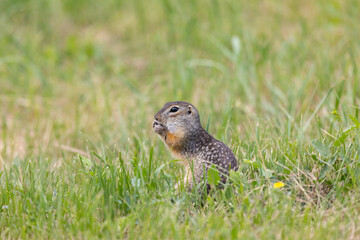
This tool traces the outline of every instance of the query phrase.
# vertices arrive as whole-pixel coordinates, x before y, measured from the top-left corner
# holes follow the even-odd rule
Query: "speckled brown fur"
[[[153,129],[161,138],[175,158],[182,159],[187,171],[184,181],[191,190],[193,186],[193,178],[198,183],[203,179],[208,169],[211,165],[215,165],[221,174],[221,182],[225,184],[229,169],[237,170],[238,164],[233,152],[222,142],[214,138],[202,128],[198,111],[192,104],[186,102],[179,101],[166,103],[160,111],[154,116]],[[174,106],[177,111],[173,112],[170,111]]]

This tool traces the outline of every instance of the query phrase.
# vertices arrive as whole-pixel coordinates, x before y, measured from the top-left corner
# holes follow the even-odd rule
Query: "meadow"
[[[360,0],[283,1],[201,0],[98,1],[94,0],[1,0],[0,6],[0,239],[309,239],[360,239],[360,158],[360,27]],[[231,173],[228,185],[203,198],[182,188],[175,190],[175,185],[183,176],[184,170],[152,130],[153,116],[167,101],[187,100],[199,109],[203,126],[213,135],[224,142],[232,149],[240,163],[239,171]]]

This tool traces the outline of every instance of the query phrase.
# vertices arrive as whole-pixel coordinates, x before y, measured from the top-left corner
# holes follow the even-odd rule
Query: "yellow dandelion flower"
[[[280,181],[281,182],[278,182],[274,183],[273,187],[276,188],[281,188],[285,186],[285,184],[284,183]]]

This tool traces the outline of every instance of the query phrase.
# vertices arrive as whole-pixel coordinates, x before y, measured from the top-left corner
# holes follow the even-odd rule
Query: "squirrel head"
[[[196,132],[198,129],[202,128],[201,126],[199,114],[198,110],[191,104],[187,102],[179,101],[174,102],[169,102],[165,104],[161,110],[156,113],[154,117],[153,128],[156,133],[160,135],[167,144],[171,146],[178,144],[184,140],[190,135]]]

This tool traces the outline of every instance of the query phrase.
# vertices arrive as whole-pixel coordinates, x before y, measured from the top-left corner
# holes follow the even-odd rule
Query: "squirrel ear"
[[[188,114],[191,114],[192,112],[192,107],[190,105],[188,108]]]

